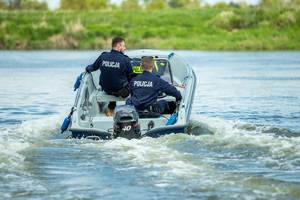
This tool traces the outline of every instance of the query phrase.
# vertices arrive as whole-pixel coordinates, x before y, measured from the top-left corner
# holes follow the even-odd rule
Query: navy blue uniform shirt
[[[120,90],[126,81],[130,82],[131,77],[133,73],[129,57],[123,54],[116,50],[112,50],[109,52],[105,52],[100,55],[94,63],[86,67],[86,70],[90,72],[100,69],[101,73],[100,74],[100,83],[98,83],[102,86],[103,90],[114,92],[116,92]]]
[[[148,71],[143,71],[143,73],[133,78],[130,82],[131,101],[134,106],[138,109],[141,110],[145,109],[149,109],[150,105],[155,102],[157,101],[158,93],[160,90],[168,95],[175,97],[177,99],[182,99],[181,93],[174,87],[167,82],[160,78],[152,74]]]

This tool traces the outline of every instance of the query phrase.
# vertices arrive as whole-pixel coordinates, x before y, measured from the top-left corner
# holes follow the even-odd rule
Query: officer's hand
[[[159,97],[164,95],[165,94],[161,91],[159,91],[158,94]]]

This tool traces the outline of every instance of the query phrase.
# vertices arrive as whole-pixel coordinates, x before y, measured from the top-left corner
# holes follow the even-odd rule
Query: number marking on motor
[[[130,126],[126,126],[121,130],[126,131],[130,131],[132,127],[129,125]]]

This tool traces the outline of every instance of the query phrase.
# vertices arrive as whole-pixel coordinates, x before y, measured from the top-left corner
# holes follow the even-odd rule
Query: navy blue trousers
[[[161,101],[160,99],[157,103],[158,109],[160,114],[164,114],[168,113],[169,109],[169,106],[167,101],[163,99]],[[126,105],[132,105],[131,102],[131,98],[128,98],[126,101]]]

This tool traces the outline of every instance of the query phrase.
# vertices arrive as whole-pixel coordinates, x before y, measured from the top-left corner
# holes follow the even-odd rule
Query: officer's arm
[[[162,79],[159,80],[161,80],[159,86],[159,90],[167,94],[168,95],[172,96],[176,98],[176,100],[180,100],[182,99],[182,95],[181,95],[180,91],[178,91],[175,87],[171,85],[167,82]]]
[[[100,55],[93,64],[87,66],[86,69],[87,72],[91,72],[95,71],[99,69]]]

